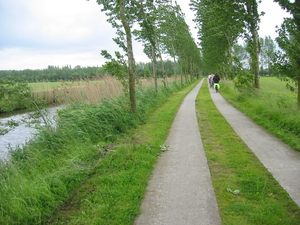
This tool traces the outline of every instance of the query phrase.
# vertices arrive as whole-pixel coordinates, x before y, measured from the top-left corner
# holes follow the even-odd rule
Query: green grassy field
[[[291,98],[293,101],[297,102],[297,89],[294,90],[296,91],[292,91],[286,86],[286,82],[282,81],[275,77],[261,77],[260,80],[261,87],[259,88],[263,91],[272,93],[278,95],[287,96],[287,98]]]
[[[28,83],[29,87],[31,87],[33,91],[44,91],[53,89],[61,86],[61,82],[39,82],[37,83]]]
[[[282,92],[290,92],[286,87],[286,83],[282,81],[275,77],[261,77],[260,80],[261,88],[269,90],[274,90]]]

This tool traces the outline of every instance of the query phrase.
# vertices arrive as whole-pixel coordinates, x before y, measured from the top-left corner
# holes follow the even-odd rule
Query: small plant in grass
[[[168,146],[166,145],[160,145],[160,148],[162,152],[168,151]]]

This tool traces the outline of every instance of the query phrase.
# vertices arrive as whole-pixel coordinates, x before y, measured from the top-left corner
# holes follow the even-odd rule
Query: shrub
[[[248,89],[253,88],[253,75],[247,72],[243,72],[243,74],[240,74],[234,78],[234,84],[236,88],[240,91],[244,91]]]
[[[27,83],[23,83],[16,79],[14,80],[8,80],[0,79],[0,112],[10,112],[15,110],[18,109],[26,108],[26,106],[28,103],[28,98],[30,98],[31,92],[31,91]]]

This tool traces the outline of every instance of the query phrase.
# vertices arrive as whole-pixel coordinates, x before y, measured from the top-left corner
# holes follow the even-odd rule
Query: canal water
[[[45,124],[41,117],[35,117],[33,112],[20,111],[12,113],[6,113],[0,114],[0,159],[7,159],[8,153],[10,150],[14,150],[18,147],[22,147],[25,143],[32,139],[37,132],[36,126],[39,125],[43,126]],[[53,107],[46,109],[46,118],[51,122],[55,121],[54,118],[57,114],[56,111],[62,108],[61,106],[59,107]]]

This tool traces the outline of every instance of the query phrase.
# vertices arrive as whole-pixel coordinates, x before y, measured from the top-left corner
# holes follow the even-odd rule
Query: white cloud
[[[269,36],[269,35],[274,39],[278,36],[276,32],[276,26],[280,26],[282,24],[283,20],[284,17],[288,17],[291,15],[287,13],[278,5],[279,4],[272,1],[274,0],[263,0],[259,5],[259,11],[261,12],[265,12],[265,15],[261,17],[261,20],[259,34],[262,37]]]
[[[57,0],[46,1],[36,0],[30,0],[29,4],[32,14],[34,18],[34,22],[31,25],[31,31],[35,32],[48,39],[58,39],[62,41],[70,41],[75,40],[79,41],[87,38],[96,33],[100,31],[100,27],[103,29],[110,29],[110,25],[106,23],[101,23],[101,20],[105,22],[105,18],[104,14],[100,12],[100,7],[95,3],[90,3],[85,1],[79,0],[63,0],[65,1]],[[93,4],[94,7],[89,7]]]
[[[112,40],[115,36],[115,31],[110,24],[106,22],[106,17],[100,6],[95,1],[75,0],[16,0],[10,1],[4,0],[0,0],[0,70],[19,69],[40,69],[45,68],[49,65],[55,65],[59,66],[68,65],[74,66],[78,65],[85,66],[92,66],[101,65],[106,61],[100,54],[101,50],[105,49],[112,53],[117,50],[120,50]],[[280,25],[282,19],[280,7],[271,0],[264,0],[261,8],[266,9],[266,14],[262,19],[260,36],[268,35],[275,36],[275,24]],[[194,13],[189,8],[189,0],[177,0],[186,16],[186,20],[190,27],[193,37],[197,40],[197,31],[193,22]],[[142,51],[142,47],[141,43],[134,43],[134,51],[137,62],[145,62],[149,60]]]
[[[77,65],[84,66],[101,66],[105,61],[98,52],[69,52],[71,53],[64,52],[64,53],[52,51],[42,51],[40,52],[35,50],[27,49],[14,48],[4,49],[4,50],[0,52],[0,68],[21,69],[31,68],[38,69],[42,69],[47,68],[48,65],[59,66],[71,65],[73,67]]]

